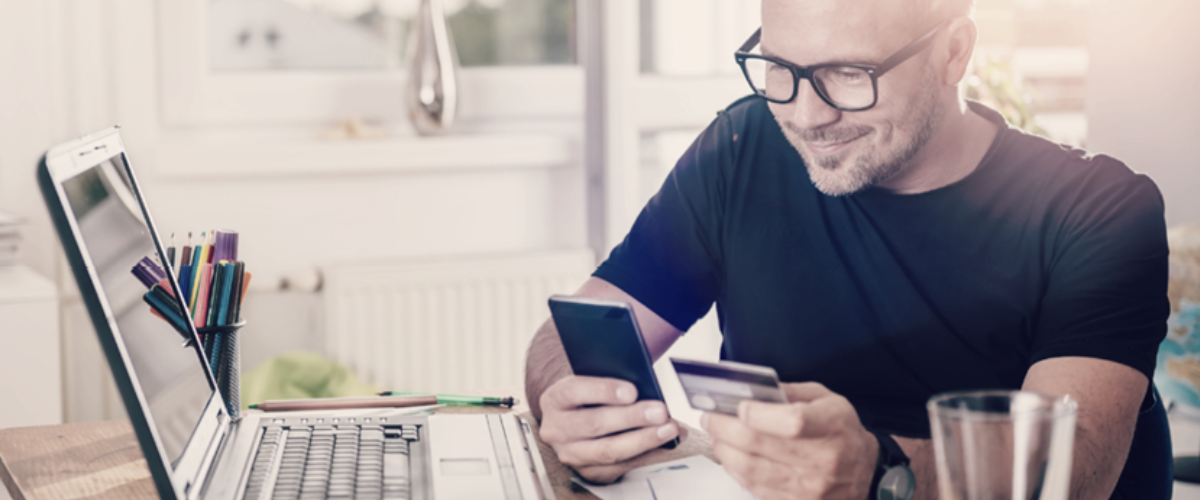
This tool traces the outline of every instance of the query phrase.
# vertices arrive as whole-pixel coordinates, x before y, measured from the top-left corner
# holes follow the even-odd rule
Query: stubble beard
[[[887,130],[884,142],[889,144],[896,132],[914,131],[909,138],[888,151],[882,151],[869,142],[877,129],[862,125],[846,125],[803,130],[788,122],[776,119],[789,142],[802,157],[812,182],[817,189],[828,196],[846,196],[885,181],[911,168],[911,161],[930,139],[936,129],[941,115],[936,86],[932,74],[928,73],[918,98],[911,101],[900,122]],[[807,142],[836,143],[860,137],[867,140],[862,144],[851,144],[851,151],[844,151],[831,155],[820,156],[810,154],[803,144]],[[854,152],[853,147],[857,147],[858,157],[852,164],[847,164],[846,157]]]

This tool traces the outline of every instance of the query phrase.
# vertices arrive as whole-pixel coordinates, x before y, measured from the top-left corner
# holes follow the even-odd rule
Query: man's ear
[[[977,27],[971,18],[962,17],[951,21],[946,30],[948,35],[943,49],[946,62],[942,76],[943,84],[950,86],[957,86],[964,77],[974,50],[977,37]]]

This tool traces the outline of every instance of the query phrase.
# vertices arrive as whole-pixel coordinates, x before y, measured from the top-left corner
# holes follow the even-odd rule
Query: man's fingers
[[[794,487],[788,489],[789,483],[798,481],[794,472],[778,462],[739,450],[717,441],[713,446],[713,455],[726,471],[740,484],[758,498],[766,500],[804,498],[826,498],[821,495],[804,495],[802,485],[799,496]]]
[[[636,428],[662,425],[668,422],[667,408],[661,401],[643,401],[629,406],[605,406],[593,408],[583,408],[562,412],[554,423],[554,427],[563,434],[563,440],[572,441],[600,437]]]
[[[677,421],[673,420],[676,424],[676,425],[679,430],[680,434],[678,436],[681,442],[687,440],[690,434],[687,427],[685,427]]]
[[[628,460],[658,447],[679,435],[678,423],[670,422],[663,425],[643,428],[603,438],[571,442],[556,449],[561,462],[574,468],[614,464]]]
[[[739,406],[738,419],[750,429],[759,432],[789,439],[824,436],[836,430],[850,418],[857,418],[852,407],[847,404],[843,405],[837,396],[833,395],[807,402],[783,404],[745,400]]]
[[[767,460],[750,454],[721,442],[716,442],[713,446],[713,455],[722,466],[739,484],[755,493],[767,484],[770,473]]]
[[[712,446],[712,450],[713,456],[720,465],[724,468],[743,486],[747,486],[746,478],[742,477],[741,472],[749,462],[750,455],[723,442],[719,441],[715,441]]]
[[[606,484],[613,483],[627,472],[628,466],[619,464],[615,465],[605,465],[585,466],[575,467],[576,472],[583,478],[589,482],[601,484]]]
[[[568,376],[556,382],[544,392],[541,400],[543,411],[550,410],[566,410],[591,405],[627,405],[636,401],[637,391],[633,384],[627,381],[616,379],[580,376]]]
[[[737,418],[728,415],[717,413],[705,413],[701,420],[704,428],[712,437],[714,441],[737,449],[745,453],[753,455],[765,455],[775,453],[779,447],[777,440],[764,438]]]
[[[813,382],[806,382],[804,383],[783,383],[782,387],[789,402],[793,403],[802,402],[808,402],[830,395],[834,393],[821,384]]]

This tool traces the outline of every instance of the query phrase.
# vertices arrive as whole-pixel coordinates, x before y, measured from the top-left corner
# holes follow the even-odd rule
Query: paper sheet
[[[575,482],[583,486],[602,500],[683,500],[708,499],[755,500],[754,496],[742,487],[720,466],[705,456],[698,455],[673,461],[656,464],[632,470],[625,475],[619,482],[606,486],[589,485],[576,478]]]

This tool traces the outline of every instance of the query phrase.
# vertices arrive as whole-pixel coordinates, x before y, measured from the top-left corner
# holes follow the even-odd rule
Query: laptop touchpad
[[[491,473],[488,459],[483,458],[444,458],[440,459],[441,474],[447,476],[468,476],[487,475]]]

